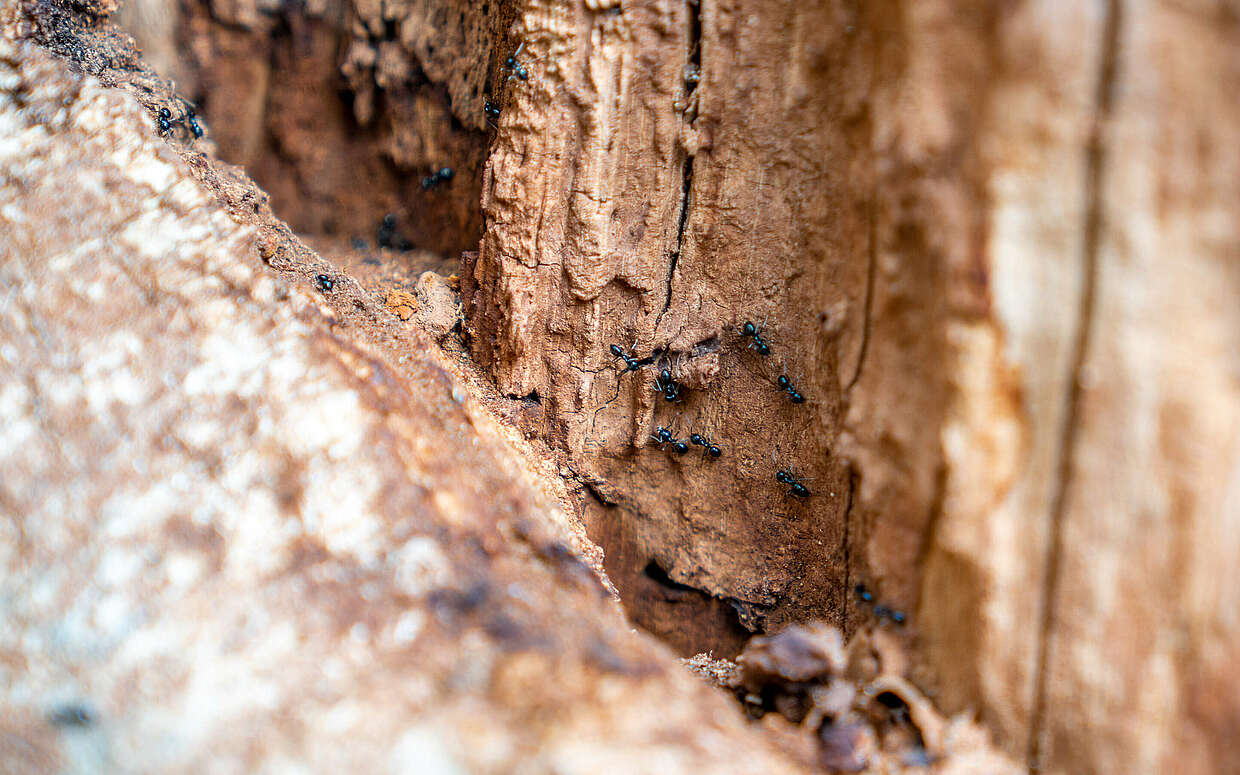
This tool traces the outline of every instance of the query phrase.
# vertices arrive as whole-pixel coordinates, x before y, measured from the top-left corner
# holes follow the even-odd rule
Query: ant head
[[[611,353],[618,358],[626,357],[625,356],[624,350],[617,345],[613,344],[609,346]]]
[[[782,375],[778,377],[777,382],[778,386],[782,389],[786,389],[790,386],[790,381],[786,375]]]
[[[705,440],[702,435],[695,433],[690,436],[690,442],[696,445],[705,446],[706,444]]]
[[[785,484],[791,484],[794,480],[790,473],[783,470],[781,470],[776,473],[775,477],[778,482]]]
[[[745,336],[753,336],[756,332],[756,328],[752,322],[745,322],[742,328],[742,334]]]
[[[164,107],[159,110],[159,117],[165,119],[171,118],[171,111],[166,107]]]

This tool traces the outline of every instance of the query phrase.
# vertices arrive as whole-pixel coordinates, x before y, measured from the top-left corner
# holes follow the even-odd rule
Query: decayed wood
[[[729,701],[696,681],[658,643],[632,632],[592,568],[548,476],[531,473],[470,386],[424,335],[388,316],[345,275],[315,290],[314,275],[326,268],[275,221],[250,182],[158,136],[149,110],[122,92],[68,73],[68,61],[0,40],[0,165],[5,236],[0,241],[0,361],[0,768],[6,772],[238,770],[502,772],[800,771],[749,729]],[[162,86],[145,98],[170,100]]]
[[[486,145],[484,104],[487,73],[498,66],[484,52],[501,49],[505,19],[499,3],[355,2],[333,0],[275,7],[253,0],[237,0],[227,3],[176,3],[181,17],[174,34],[183,56],[174,71],[181,94],[197,102],[222,157],[245,167],[271,196],[275,209],[301,233],[344,241],[359,239],[373,243],[384,215],[395,214],[398,225],[396,245],[407,244],[452,255],[477,247],[481,224],[478,183]],[[165,3],[137,1],[126,13],[136,26],[166,12]],[[422,179],[446,165],[455,171],[450,184],[424,189]],[[159,52],[168,46],[162,36],[152,35],[141,42]]]
[[[411,21],[399,31],[403,50],[444,94],[482,81],[502,110],[480,186],[487,230],[461,273],[473,352],[492,372],[528,431],[538,430],[565,450],[565,470],[593,492],[581,506],[633,617],[684,651],[735,651],[751,630],[824,613],[852,630],[873,610],[854,601],[849,587],[863,580],[911,617],[920,679],[949,710],[976,709],[1009,751],[1048,771],[1235,770],[1236,654],[1236,348],[1237,162],[1237,14],[1226,5],[919,0],[801,5],[735,0],[730,2],[502,3],[485,26]],[[671,408],[652,389],[653,369],[621,375],[607,348],[636,342],[639,357],[668,346],[690,396]],[[708,431],[726,452],[717,462],[655,450],[647,434],[657,425]],[[358,95],[410,64],[394,56],[370,73],[364,53],[339,63]],[[336,15],[360,22],[365,45],[384,51],[383,11],[360,3]],[[814,479],[809,502],[793,502],[772,479],[778,463]],[[774,356],[763,361],[735,332],[744,320],[765,321]],[[436,121],[406,123],[401,148],[423,148],[447,131]],[[499,65],[521,41],[531,80],[507,80]],[[811,401],[793,407],[772,383],[785,369]],[[451,99],[451,112],[471,132],[480,127],[477,101]],[[431,2],[401,11],[417,20],[460,19]],[[483,139],[452,130],[466,158],[480,163]],[[457,191],[446,205],[456,219],[471,203]],[[326,54],[306,83],[335,73]],[[337,12],[310,3],[314,26]],[[307,132],[298,147],[324,144]]]
[[[842,393],[859,363],[863,330],[870,175],[864,143],[866,68],[860,64],[857,14],[837,5],[789,8],[740,3],[633,2],[597,12],[569,2],[531,5],[516,22],[533,70],[530,82],[506,85],[503,113],[482,186],[487,228],[478,257],[461,274],[475,354],[492,368],[502,391],[514,395],[537,394],[545,411],[544,430],[570,451],[573,468],[598,499],[586,504],[593,535],[607,548],[609,568],[623,594],[641,595],[650,569],[700,593],[682,605],[708,620],[695,635],[695,615],[630,611],[688,652],[727,645],[730,612],[705,601],[712,597],[738,612],[739,624],[753,631],[813,615],[840,616],[848,576],[844,521],[853,495],[845,463],[831,453],[840,427]],[[711,436],[725,451],[715,462],[693,453],[678,460],[649,439],[657,426]],[[665,365],[689,388],[684,403],[669,406],[654,389],[656,374]],[[652,367],[624,374],[609,349],[613,344],[647,358],[657,348],[666,352]],[[774,478],[784,467],[811,481],[815,498],[798,502]],[[762,359],[738,333],[746,320],[761,325],[774,353]],[[785,372],[809,401],[795,406],[775,385]]]
[[[808,9],[764,2],[702,3],[697,37],[694,4],[628,4],[608,15],[565,4],[535,5],[520,20],[539,61],[534,85],[513,90],[483,183],[488,227],[467,288],[476,352],[512,395],[539,394],[549,434],[563,440],[582,478],[606,504],[592,516],[593,534],[626,557],[610,559],[622,591],[652,557],[671,580],[735,602],[747,626],[818,612],[863,614],[846,593],[863,576],[899,606],[916,602],[924,678],[951,707],[978,707],[1013,751],[1046,770],[1228,769],[1236,760],[1223,720],[1236,718],[1234,541],[1237,195],[1235,90],[1237,27],[1233,10],[1114,1],[1068,6],[1058,3],[900,2]],[[637,341],[638,355],[671,346],[700,392],[670,413],[641,374],[617,375],[606,346]],[[678,421],[689,430],[705,423],[730,443],[733,468],[680,464],[649,448],[649,430]],[[764,388],[761,362],[737,340],[736,324],[766,318],[775,345],[774,375],[787,368],[817,403],[795,411]],[[819,496],[855,484],[852,507],[824,496],[797,512],[768,491],[772,448],[819,477]],[[700,52],[702,77],[691,97],[675,69]]]
[[[990,321],[954,329],[957,394],[943,437],[949,463],[943,512],[928,563],[920,621],[945,700],[979,705],[1012,745],[1046,770],[1218,772],[1237,767],[1235,743],[1221,729],[1239,712],[1234,585],[1236,455],[1237,282],[1240,118],[1228,96],[1240,75],[1235,18],[1220,11],[1113,2],[1068,9],[1058,3],[1033,3],[1000,18],[994,84],[980,141],[987,153],[989,198],[985,269],[993,285]]]

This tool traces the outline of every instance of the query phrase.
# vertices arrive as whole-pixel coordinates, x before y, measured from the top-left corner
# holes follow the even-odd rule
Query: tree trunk
[[[510,400],[495,403],[527,436],[548,442],[631,619],[682,652],[734,656],[750,635],[821,617],[852,633],[876,627],[898,633],[915,657],[917,680],[948,710],[976,710],[1007,751],[1044,772],[1225,771],[1240,768],[1240,648],[1235,560],[1240,547],[1240,105],[1240,11],[1234,4],[945,0],[791,3],[768,0],[615,0],[408,3],[320,2],[265,14],[256,3],[180,5],[186,91],[198,97],[224,157],[247,164],[285,218],[350,271],[370,272],[337,244],[395,212],[404,240],[439,253],[465,252],[459,267],[468,350]],[[723,451],[712,459],[695,446],[683,457],[651,436],[704,434]],[[900,629],[854,592],[859,584],[910,620]],[[444,164],[457,169],[450,186],[424,188],[420,179]],[[659,388],[664,368],[683,389],[674,403]],[[792,472],[812,494],[798,499],[778,472]],[[769,356],[741,332],[755,323]],[[795,404],[782,376],[806,399]]]
[[[730,601],[749,630],[818,615],[857,623],[851,585],[864,580],[897,606],[914,606],[925,675],[950,708],[977,707],[1030,766],[1062,771],[1227,770],[1240,755],[1224,729],[1240,714],[1240,653],[1236,649],[1237,466],[1240,114],[1234,106],[1240,36],[1234,9],[1116,2],[1067,7],[1057,3],[892,2],[875,4],[625,3],[622,12],[598,13],[574,5],[530,8],[519,21],[538,77],[512,89],[482,185],[487,228],[466,289],[476,352],[507,393],[544,397],[545,431],[563,445],[598,501],[586,513],[622,593],[632,595],[652,562],[673,581]],[[691,396],[668,407],[652,388],[655,367],[632,375],[617,368],[608,344],[645,356],[660,347]],[[706,431],[728,451],[718,463],[672,458],[649,441],[655,426]],[[812,479],[813,498],[796,503],[773,480],[780,466]],[[763,322],[774,353],[760,358],[737,332],[743,321]],[[651,616],[684,647],[701,648],[678,619]],[[810,401],[791,405],[773,384],[786,373]]]

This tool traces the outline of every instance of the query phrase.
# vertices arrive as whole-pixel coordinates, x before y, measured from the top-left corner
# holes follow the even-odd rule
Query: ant
[[[785,470],[781,470],[776,473],[775,479],[779,482],[790,486],[790,494],[799,498],[805,498],[810,496],[811,492],[792,474]]]
[[[326,274],[318,274],[316,277],[316,284],[319,290],[324,293],[330,292],[334,286],[334,282],[330,276]]]
[[[200,139],[204,133],[197,121],[195,108],[186,102],[185,111],[185,118],[190,130],[196,139]]]
[[[449,167],[443,167],[434,172],[429,176],[422,178],[421,183],[423,189],[426,190],[437,187],[440,183],[448,181],[452,179],[454,175],[454,170]]]
[[[527,82],[529,78],[529,73],[525,65],[521,64],[518,59],[524,47],[524,40],[514,53],[506,58],[503,69],[509,71],[507,81],[515,77]]]
[[[880,619],[886,618],[898,625],[903,625],[906,621],[906,615],[902,612],[885,605],[874,605],[874,615]],[[861,603],[868,604],[872,604],[876,601],[873,593],[868,590],[864,584],[857,584],[854,589],[858,599]]]
[[[798,404],[804,403],[804,396],[796,390],[787,376],[781,375],[777,381],[779,388],[788,392],[793,403]]]
[[[615,357],[624,361],[626,365],[625,371],[635,371],[640,368],[640,361],[636,358],[626,354],[622,348],[614,344],[610,346],[610,350]]]
[[[487,97],[484,101],[484,111],[488,123],[493,127],[497,127],[497,123],[501,115],[501,108]]]
[[[722,450],[709,439],[699,433],[693,433],[690,438],[690,442],[695,445],[703,446],[704,455],[708,455],[713,458],[719,458],[722,454]]]
[[[671,431],[663,426],[659,426],[651,437],[658,441],[661,449],[665,445],[671,443],[674,451],[679,455],[683,455],[689,451],[689,446],[684,442],[675,438]]]
[[[162,107],[158,112],[157,124],[160,130],[161,134],[167,134],[171,129],[174,123],[171,117],[171,111],[166,107]]]
[[[751,322],[745,322],[741,329],[741,333],[742,337],[752,337],[753,341],[750,346],[756,349],[760,356],[764,356],[769,355],[770,349],[768,345],[761,335],[760,329]]]
[[[388,213],[383,218],[376,235],[377,245],[381,248],[390,248],[405,251],[413,249],[413,243],[399,234],[397,230],[397,219],[394,214]]]
[[[624,361],[626,365],[625,371],[635,371],[645,366],[652,364],[663,352],[662,348],[658,348],[654,349],[650,357],[643,359],[639,359],[634,355],[626,354],[624,350],[617,345],[610,345],[610,351],[616,358]]]
[[[176,126],[187,126],[196,140],[203,136],[203,131],[197,121],[194,107],[186,102],[184,116],[173,120],[171,110],[167,107],[160,108],[157,115],[157,125],[161,134],[168,134]]]
[[[664,368],[661,372],[655,383],[656,389],[663,393],[665,401],[674,403],[680,401],[682,397],[681,392],[682,386],[675,381],[669,369]]]
[[[94,715],[90,708],[81,704],[68,704],[59,707],[49,713],[48,720],[55,725],[65,727],[90,727],[95,721]]]

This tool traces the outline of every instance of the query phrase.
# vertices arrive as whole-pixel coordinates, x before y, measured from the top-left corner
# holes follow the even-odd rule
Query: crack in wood
[[[667,290],[664,305],[656,318],[655,329],[658,329],[665,314],[670,307],[673,290],[672,285],[683,246],[683,241],[689,214],[695,155],[686,151],[686,156],[682,170],[682,194],[675,249],[670,258],[666,284]],[[690,22],[687,38],[688,52],[687,67],[694,67],[700,74],[702,13],[701,5],[704,1],[699,2],[686,2]]]
[[[844,570],[844,587],[840,615],[840,630],[848,635],[848,613],[851,585],[851,555],[850,532],[856,485],[859,475],[855,469],[850,466],[849,471],[847,500],[843,518],[843,529],[842,546]]]
[[[874,290],[876,281],[877,245],[877,193],[876,188],[871,193],[868,209],[869,213],[868,236],[868,257],[867,276],[864,303],[862,337],[859,349],[856,367],[844,390],[846,394],[850,392],[861,376],[863,365],[868,352],[872,323],[872,314]]]
[[[1082,372],[1089,347],[1097,294],[1099,249],[1103,205],[1101,191],[1108,150],[1105,137],[1117,89],[1120,40],[1123,10],[1121,0],[1108,0],[1102,31],[1100,70],[1095,97],[1094,117],[1088,142],[1085,176],[1085,210],[1081,294],[1067,400],[1067,409],[1059,446],[1058,474],[1050,511],[1050,540],[1042,593],[1042,607],[1035,664],[1033,705],[1027,759],[1027,765],[1031,773],[1040,773],[1045,752],[1048,675],[1050,669],[1054,606],[1058,591],[1063,549],[1063,526],[1068,494],[1072,484],[1076,442],[1079,434]]]

